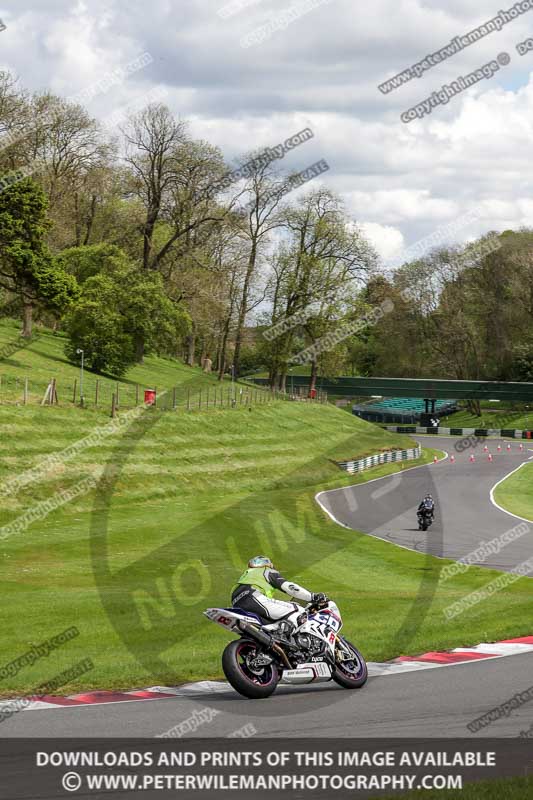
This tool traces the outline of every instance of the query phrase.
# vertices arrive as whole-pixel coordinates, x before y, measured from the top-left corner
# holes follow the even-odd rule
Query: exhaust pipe
[[[256,627],[247,623],[241,622],[239,624],[240,629],[254,639],[264,646],[273,651],[282,659],[287,668],[291,669],[291,665],[284,651],[274,641],[272,637]]]
[[[241,630],[263,645],[271,649],[273,644],[274,643],[272,637],[254,626],[240,621],[239,626]]]

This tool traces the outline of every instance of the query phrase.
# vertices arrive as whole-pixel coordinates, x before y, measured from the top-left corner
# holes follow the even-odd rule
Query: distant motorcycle
[[[418,520],[419,530],[426,531],[431,525],[433,521],[433,512],[428,509],[422,509],[418,514]]]
[[[329,599],[324,607],[318,608],[312,604],[289,615],[290,622],[284,620],[264,625],[258,615],[236,608],[211,608],[203,612],[206,617],[239,636],[237,640],[229,643],[223,652],[222,665],[225,676],[234,689],[245,697],[256,699],[270,697],[280,682],[296,685],[333,680],[345,689],[361,688],[366,682],[368,675],[367,665],[361,653],[346,639],[340,635],[342,621],[338,606]]]

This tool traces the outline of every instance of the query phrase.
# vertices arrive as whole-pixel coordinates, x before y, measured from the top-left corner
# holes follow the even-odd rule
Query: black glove
[[[328,605],[329,601],[327,597],[324,593],[312,593],[312,601],[313,605],[319,609],[324,608]]]

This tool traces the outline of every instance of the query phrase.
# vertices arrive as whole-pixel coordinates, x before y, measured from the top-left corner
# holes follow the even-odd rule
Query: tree
[[[24,126],[24,135],[13,149],[32,172],[45,191],[49,199],[49,213],[54,225],[49,234],[49,243],[54,251],[89,241],[98,205],[102,198],[100,177],[111,165],[115,151],[114,143],[106,140],[98,122],[93,119],[83,107],[48,93],[34,95],[27,105],[27,119]]]
[[[39,304],[57,314],[61,314],[78,295],[77,280],[54,262],[45,243],[45,237],[50,225],[46,215],[47,201],[43,191],[32,179],[24,179],[0,192],[0,285],[19,299],[23,309],[23,337],[31,338],[34,308]]]
[[[25,129],[29,116],[29,101],[27,93],[20,90],[16,78],[7,71],[0,70],[0,164],[2,168],[11,169],[20,166],[21,162],[17,156],[15,146]]]
[[[246,319],[255,304],[251,302],[251,294],[259,266],[264,253],[264,248],[268,245],[272,232],[281,226],[280,205],[285,193],[287,181],[279,177],[271,166],[260,159],[254,159],[253,155],[247,162],[250,175],[246,182],[244,191],[238,195],[246,204],[241,211],[243,219],[243,240],[247,248],[247,264],[242,285],[239,311],[236,326],[234,358],[234,373],[237,378],[240,374],[240,356]]]
[[[112,273],[128,267],[131,263],[125,253],[117,245],[103,243],[101,244],[69,248],[64,250],[56,256],[55,263],[65,271],[75,276],[80,285],[90,278],[102,273]]]
[[[271,322],[275,325],[281,318],[286,321],[286,330],[277,338],[270,370],[270,385],[284,388],[295,333],[300,330],[313,346],[350,318],[356,295],[366,280],[375,263],[375,253],[355,223],[347,217],[341,201],[327,189],[319,189],[304,196],[297,205],[286,210],[284,224],[289,238],[280,249],[275,269],[272,301],[274,316]],[[320,358],[310,350],[311,372],[311,389],[315,387]],[[328,359],[330,371],[339,362],[338,351]]]
[[[160,353],[174,353],[176,342],[186,334],[190,325],[189,315],[170,301],[165,293],[161,276],[156,273],[147,273],[131,265],[89,277],[83,285],[81,298],[67,316],[66,323],[69,340],[65,352],[70,360],[75,361],[77,348],[84,349],[86,364],[96,371],[121,376],[136,360],[136,341],[141,337],[146,344],[147,349]]]
[[[145,219],[143,225],[143,269],[150,269],[153,264],[153,241],[155,228],[160,216],[163,202],[175,177],[178,166],[176,162],[176,150],[185,137],[184,124],[175,121],[169,109],[162,104],[152,104],[132,117],[124,132],[127,144],[127,160],[132,172],[132,188],[145,207]]]
[[[143,269],[161,269],[165,260],[175,251],[185,252],[189,249],[191,233],[210,222],[217,222],[223,215],[215,203],[217,179],[224,173],[223,158],[218,150],[205,142],[194,142],[188,135],[184,123],[176,121],[165,105],[155,103],[131,117],[124,131],[127,145],[127,162],[131,175],[130,185],[131,193],[140,200],[145,210],[145,218],[142,226],[143,240]],[[164,223],[160,240],[156,235],[159,223]]]

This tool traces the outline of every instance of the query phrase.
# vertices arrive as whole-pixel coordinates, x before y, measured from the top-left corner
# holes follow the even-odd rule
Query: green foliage
[[[530,382],[533,381],[533,342],[516,345],[513,350],[513,358],[511,366],[512,377],[514,380]]]
[[[76,351],[80,348],[84,350],[85,360],[89,368],[98,373],[105,373],[120,377],[135,361],[135,352],[132,338],[124,329],[124,322],[119,312],[105,302],[100,302],[84,295],[67,318],[67,327],[69,340],[65,347],[65,354],[73,362],[79,360]],[[106,278],[95,278],[99,289],[106,289],[102,296],[110,300],[113,294],[113,283]]]
[[[395,308],[375,326],[372,335],[377,358],[372,373],[393,376],[430,377],[483,380],[533,380],[533,342],[531,335],[533,312],[533,231],[522,230],[517,232],[507,231],[500,235],[490,233],[463,247],[442,247],[396,270],[388,289]]]
[[[187,313],[177,306],[166,296],[161,276],[157,273],[142,271],[131,265],[121,266],[125,256],[113,256],[115,271],[103,272],[87,279],[82,286],[82,296],[66,319],[69,341],[65,349],[66,356],[75,363],[77,359],[76,349],[83,348],[87,366],[97,372],[121,376],[136,360],[136,342],[143,341],[146,348],[159,354],[174,352],[178,343],[190,328],[190,321]]]
[[[104,243],[94,245],[75,247],[64,250],[56,256],[55,261],[65,272],[75,276],[79,284],[83,284],[89,278],[102,272],[111,273],[128,266],[128,257],[117,245]]]
[[[241,349],[240,362],[241,373],[244,375],[250,375],[265,368],[268,362],[266,355],[259,346],[246,346]]]
[[[60,313],[79,295],[76,279],[67,273],[53,260],[45,242],[45,237],[50,226],[47,216],[47,199],[41,188],[31,179],[25,179],[0,192],[0,283],[4,289],[14,293],[27,302],[38,302],[54,312]]]

